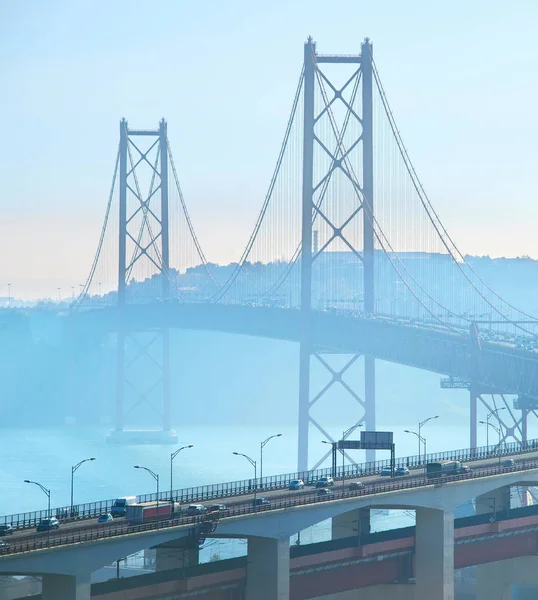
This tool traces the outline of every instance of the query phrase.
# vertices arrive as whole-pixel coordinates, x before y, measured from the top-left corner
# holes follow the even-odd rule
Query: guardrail
[[[255,506],[248,502],[235,505],[220,513],[212,513],[201,516],[173,518],[140,525],[131,525],[125,521],[111,525],[85,527],[71,532],[52,532],[18,537],[10,545],[0,549],[0,554],[4,556],[78,543],[85,542],[131,534],[182,526],[193,526],[188,535],[195,537],[194,525],[207,525],[207,530],[212,532],[220,519],[267,512],[300,506],[316,504],[336,500],[366,496],[387,492],[441,485],[451,482],[476,479],[497,474],[506,474],[538,468],[538,458],[521,460],[513,466],[504,467],[496,463],[465,474],[446,476],[436,479],[426,479],[424,475],[409,477],[402,479],[391,479],[368,483],[362,488],[356,490],[338,489],[328,496],[321,496],[314,492],[302,492],[273,501],[269,505]]]
[[[261,480],[250,479],[179,489],[172,492],[173,500],[182,503],[189,503],[223,499],[258,492],[286,489],[292,479],[302,479],[306,485],[313,485],[320,477],[331,476],[339,480],[379,474],[383,468],[390,467],[390,459],[360,464],[350,464],[337,467],[336,473],[332,473],[332,468],[326,468],[265,477]],[[495,446],[487,446],[471,449],[452,450],[424,455],[415,455],[396,459],[396,468],[405,466],[411,469],[424,468],[426,463],[441,460],[459,460],[463,462],[470,462],[496,456],[504,457],[538,450],[538,438],[523,443],[517,442]],[[69,522],[94,518],[105,512],[110,512],[115,499],[110,499],[96,502],[75,505],[72,511],[70,506],[51,508],[51,515],[65,522]],[[33,528],[40,520],[49,516],[47,509],[37,511],[1,516],[0,524],[11,524],[15,529]],[[138,502],[149,502],[157,500],[157,493],[137,495]],[[170,490],[159,493],[159,501],[170,501]]]

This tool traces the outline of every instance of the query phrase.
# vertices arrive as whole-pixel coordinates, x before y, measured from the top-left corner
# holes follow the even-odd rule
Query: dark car
[[[327,488],[325,487],[330,486],[334,485],[334,478],[327,476],[326,476],[319,478],[315,485],[316,488]]]
[[[257,498],[253,499],[252,504],[252,505],[256,507],[261,506],[267,507],[270,505],[270,501],[266,498],[262,497]]]
[[[406,467],[397,467],[395,471],[395,476],[402,476],[409,475],[409,469]]]
[[[512,467],[516,464],[514,459],[507,459],[502,462],[503,467]]]
[[[365,487],[363,482],[358,481],[354,481],[349,484],[349,489],[351,490],[355,490],[360,489]]]
[[[5,553],[9,550],[10,546],[10,543],[4,541],[0,541],[0,553]]]
[[[186,510],[188,516],[193,516],[206,513],[207,512],[207,508],[203,505],[199,504],[194,504],[189,506],[188,505],[187,512]]]
[[[331,489],[327,488],[321,488],[323,489],[318,489],[317,494],[319,496],[328,496],[333,495],[333,491]]]
[[[42,532],[59,529],[60,524],[57,518],[52,517],[43,519],[37,524],[36,529],[37,532]]]
[[[223,504],[213,504],[215,505],[211,505],[207,508],[207,512],[219,512],[223,511],[228,510],[227,506]]]
[[[0,536],[11,535],[14,533],[14,532],[13,528],[11,524],[3,524],[5,525],[0,525]]]

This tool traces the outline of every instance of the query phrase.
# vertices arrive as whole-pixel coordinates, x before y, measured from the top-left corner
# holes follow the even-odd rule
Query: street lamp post
[[[263,485],[263,449],[266,444],[272,439],[278,437],[280,437],[284,434],[280,433],[279,434],[275,434],[270,436],[260,443],[260,484]]]
[[[81,461],[75,465],[71,469],[71,483],[70,506],[70,516],[73,517],[74,505],[74,474],[83,463],[90,461],[95,461],[97,458],[89,458]]]
[[[353,426],[344,431],[343,430],[342,439],[342,445],[341,449],[342,457],[342,485],[344,489],[345,483],[345,451],[343,445],[343,443],[347,435],[355,429],[363,426],[363,423],[361,423]]]
[[[256,461],[251,458],[243,453],[233,452],[234,455],[241,456],[248,460],[250,463],[254,468],[254,500],[256,500],[257,480],[257,465]]]
[[[440,418],[439,417],[439,415],[437,415],[428,418],[418,423],[418,433],[419,439],[421,436],[421,430],[424,425],[431,420]],[[426,462],[426,444],[424,439],[424,462]],[[419,449],[420,447],[420,438],[419,440]],[[420,456],[420,452],[419,450],[419,454]]]
[[[191,445],[184,446],[171,453],[170,458],[170,502],[173,503],[173,461],[176,456],[184,449],[192,448],[194,447],[191,443]]]
[[[8,283],[8,306],[10,309],[11,305],[11,283]]]
[[[495,409],[488,414],[486,418],[486,423],[489,427],[490,423],[489,422],[491,416],[498,414],[497,413],[502,410],[506,410],[506,407],[500,407],[496,409]],[[489,429],[487,426],[486,431],[486,435],[487,439],[486,444],[489,453]]]
[[[498,436],[498,444],[497,448],[499,455],[499,463],[500,461],[500,457],[501,457],[500,453],[501,439],[501,428],[496,426],[493,424],[486,421],[479,421],[480,424],[485,424],[486,426],[486,430],[488,433],[489,429],[487,428],[491,427],[497,432]]]
[[[50,520],[51,514],[51,490],[45,487],[41,484],[37,482],[30,480],[24,480],[24,482],[29,484],[33,484],[39,487],[46,495],[48,500],[47,511],[47,515]],[[50,523],[47,532],[47,545],[50,545]]]
[[[159,475],[148,468],[143,466],[142,466],[137,465],[133,467],[136,469],[142,469],[146,471],[154,478],[156,482],[156,486],[157,500],[156,504],[157,520],[159,516]]]
[[[419,447],[419,460],[420,462],[421,454],[421,443],[423,444],[424,448],[424,463],[426,463],[426,438],[422,436],[418,433],[410,430],[404,430],[404,432],[415,435],[418,439]]]

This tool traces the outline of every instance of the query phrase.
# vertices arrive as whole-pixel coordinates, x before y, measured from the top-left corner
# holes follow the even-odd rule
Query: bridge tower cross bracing
[[[127,384],[138,396],[137,404],[147,400],[150,393],[158,389],[162,432],[171,432],[170,401],[170,341],[169,328],[164,327],[141,331],[126,321],[125,313],[129,300],[129,276],[135,264],[144,259],[149,260],[160,281],[160,292],[163,299],[170,299],[170,275],[168,152],[167,123],[162,119],[157,130],[131,130],[124,118],[120,123],[119,174],[118,316],[115,433],[118,437],[124,430],[126,411],[126,390]],[[157,366],[158,374],[148,389],[141,389],[141,382],[134,383],[128,378],[127,367],[145,359]],[[147,195],[141,191],[137,175],[140,164],[151,169],[151,178],[158,183],[151,185]],[[149,150],[140,149],[132,140],[138,137],[145,137],[149,142]],[[129,342],[136,355],[127,360],[127,349]],[[155,148],[157,156],[154,163],[147,157]],[[130,154],[131,145],[137,154],[135,162]],[[135,200],[133,207],[129,202],[129,195]],[[157,356],[150,351],[158,347]],[[170,435],[169,442],[175,441],[175,436]],[[150,217],[154,229],[149,226]]]
[[[315,88],[318,65],[322,63],[359,65],[355,75],[360,83],[362,94],[362,114],[360,120],[362,131],[353,144],[362,146],[362,182],[357,182],[362,191],[361,209],[363,214],[363,250],[361,258],[363,274],[364,312],[372,314],[375,310],[374,267],[374,217],[373,154],[373,79],[372,46],[368,38],[362,43],[360,56],[317,55],[315,43],[310,36],[304,47],[304,80],[302,206],[301,275],[301,295],[300,299],[301,321],[300,329],[298,467],[299,471],[308,470],[309,442],[309,431],[311,422],[330,439],[328,434],[311,416],[310,409],[334,383],[341,383],[348,392],[362,407],[364,412],[350,432],[361,424],[365,424],[368,429],[375,430],[375,359],[364,355],[364,394],[362,399],[348,386],[343,383],[342,376],[356,361],[359,356],[352,356],[342,368],[334,369],[321,357],[327,350],[316,348],[312,342],[312,264],[322,253],[325,247],[319,248],[318,232],[313,232],[313,218],[320,213],[314,197],[315,192],[329,173],[319,181],[314,181],[315,144],[320,143],[315,131],[316,123],[331,106],[325,106],[317,115],[315,105]],[[331,378],[330,383],[312,398],[310,386],[311,359],[314,355],[329,371]],[[323,219],[333,228],[333,237],[344,238],[343,228],[332,222],[324,214]],[[331,171],[344,159],[345,150],[339,148],[332,157]],[[334,99],[341,96],[343,89],[338,90],[329,83],[335,94]],[[367,460],[374,460],[373,451],[368,451]],[[315,248],[313,251],[313,233],[315,233]],[[347,223],[357,217],[352,214]],[[325,460],[326,455],[316,466]]]

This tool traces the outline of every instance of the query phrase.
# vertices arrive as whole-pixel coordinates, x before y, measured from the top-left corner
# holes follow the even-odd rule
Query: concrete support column
[[[454,600],[454,518],[453,513],[435,509],[418,508],[416,512],[415,570],[416,586],[416,597],[427,600]]]
[[[155,547],[155,571],[161,571],[177,569],[182,569],[188,567],[199,565],[199,548],[197,547],[192,548],[182,547],[176,547],[163,545]]]
[[[290,556],[289,539],[279,540],[270,538],[250,537],[248,541],[248,550],[246,584],[245,600],[289,600],[290,562]]]
[[[505,486],[475,498],[475,510],[477,515],[491,513],[494,520],[496,520],[498,515],[503,515],[510,509],[511,503],[511,490],[510,486]]]
[[[45,574],[42,578],[42,600],[90,600],[91,596],[91,591],[90,574],[79,575],[75,576],[51,574]]]
[[[338,515],[332,518],[332,535],[331,539],[338,539],[348,537],[357,536],[359,545],[361,542],[361,537],[370,533],[370,509],[366,508],[361,508]]]

